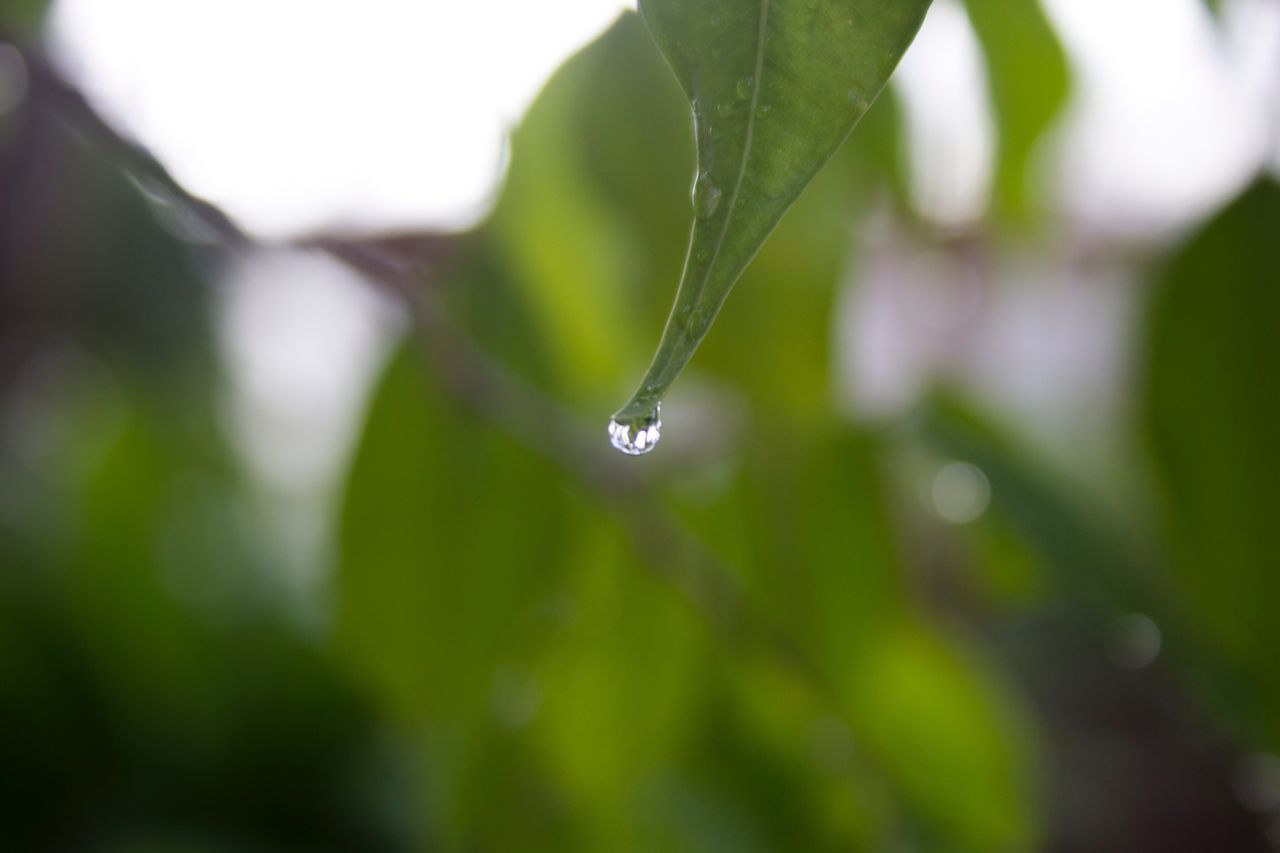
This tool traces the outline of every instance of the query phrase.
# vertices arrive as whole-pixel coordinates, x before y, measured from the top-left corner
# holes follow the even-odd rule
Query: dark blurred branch
[[[246,245],[252,242],[222,210],[188,193],[151,154],[140,146],[125,139],[97,113],[80,92],[57,73],[43,56],[33,50],[24,50],[22,54],[27,67],[32,98],[37,104],[46,106],[75,130],[106,151],[131,176],[145,180],[150,187],[181,200],[186,208],[213,234],[223,243],[233,247]]]

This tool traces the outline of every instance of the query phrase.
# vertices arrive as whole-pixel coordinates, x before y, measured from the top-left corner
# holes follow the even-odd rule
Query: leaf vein
[[[713,253],[702,278],[698,295],[699,301],[706,284],[710,279],[731,226],[742,186],[745,180],[752,149],[756,116],[762,81],[765,39],[771,0],[761,0],[755,59],[752,80],[752,89],[746,128],[743,152],[734,186],[726,208],[724,223],[717,238]]]

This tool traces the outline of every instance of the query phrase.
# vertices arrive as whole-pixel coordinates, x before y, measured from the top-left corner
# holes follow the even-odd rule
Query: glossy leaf
[[[640,11],[692,105],[698,161],[693,193],[694,225],[679,289],[656,355],[637,392],[614,418],[630,426],[647,418],[703,339],[734,283],[791,204],[846,137],[880,92],[922,21],[929,0],[762,0],[755,2],[720,0],[641,0]]]

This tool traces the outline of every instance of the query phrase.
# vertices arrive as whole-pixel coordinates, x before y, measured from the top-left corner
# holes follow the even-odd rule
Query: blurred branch
[[[185,207],[214,235],[224,244],[231,247],[240,247],[253,243],[225,213],[207,202],[193,196],[173,178],[166,168],[142,147],[124,138],[99,115],[80,92],[60,75],[41,54],[29,49],[21,49],[27,67],[32,98],[37,104],[44,104],[57,116],[68,123],[73,129],[106,150],[127,174],[146,181],[150,187],[181,200]],[[4,34],[0,32],[0,41],[5,41]]]

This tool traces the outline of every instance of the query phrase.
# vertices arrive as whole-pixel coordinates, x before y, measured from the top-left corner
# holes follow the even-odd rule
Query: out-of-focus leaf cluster
[[[510,173],[495,212],[424,284],[449,324],[510,379],[504,386],[478,380],[463,351],[407,345],[379,378],[344,489],[322,619],[301,618],[275,564],[255,491],[218,425],[219,381],[207,330],[218,253],[178,242],[164,204],[44,109],[38,92],[0,126],[0,778],[7,837],[20,850],[793,850],[1266,849],[1261,822],[1235,799],[1230,766],[1237,754],[1280,750],[1273,524],[1277,514],[1280,336],[1276,335],[1280,190],[1265,180],[1147,270],[1124,470],[1147,487],[1125,513],[1022,448],[1017,429],[957,389],[941,388],[915,413],[884,424],[850,423],[833,403],[836,296],[876,221],[927,236],[907,205],[896,105],[888,92],[801,198],[744,276],[668,413],[669,438],[635,479],[583,447],[541,440],[578,416],[594,424],[644,365],[686,250],[692,142],[680,93],[636,16],[628,15],[555,75],[515,134]],[[1021,244],[1029,225],[1046,226],[1029,168],[1069,91],[1065,59],[1036,2],[967,4],[988,59],[1002,152],[989,231],[990,251]],[[917,501],[916,469],[953,458],[974,464],[990,483],[991,509],[967,526],[947,526]],[[1155,620],[1165,644],[1154,668],[1120,671],[1107,658],[1126,614]]]

